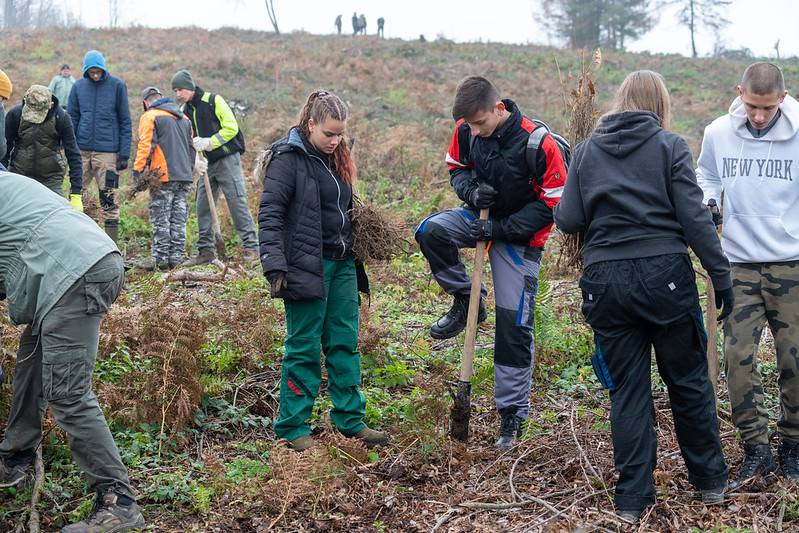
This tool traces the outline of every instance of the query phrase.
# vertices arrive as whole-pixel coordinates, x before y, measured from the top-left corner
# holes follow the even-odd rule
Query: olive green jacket
[[[7,296],[10,319],[16,324],[31,324],[36,335],[42,319],[67,290],[97,262],[108,254],[118,252],[116,245],[89,217],[73,209],[66,199],[55,194],[39,183],[21,175],[0,171],[0,297]]]

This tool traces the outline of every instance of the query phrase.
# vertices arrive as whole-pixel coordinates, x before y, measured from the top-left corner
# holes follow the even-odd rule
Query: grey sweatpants
[[[219,190],[223,192],[236,229],[243,243],[244,249],[258,249],[258,241],[255,225],[247,204],[246,187],[240,161],[240,154],[234,153],[214,162],[209,162],[208,175],[214,201],[218,206]],[[201,177],[198,182],[196,201],[199,231],[198,249],[213,249],[214,243],[212,222],[204,180]]]
[[[73,457],[78,467],[86,474],[90,489],[102,492],[110,490],[135,499],[129,483],[128,475],[91,385],[93,370],[98,348],[100,322],[120,292],[124,277],[123,260],[117,252],[103,258],[74,283],[42,320],[39,333],[35,336],[29,324],[22,333],[13,380],[13,395],[4,439],[0,444],[0,457],[10,466],[31,464],[36,449],[42,438],[42,420],[48,404],[57,424],[66,432]]]
[[[524,419],[528,419],[534,348],[533,330],[535,301],[542,249],[501,241],[492,241],[488,253],[494,285],[496,308],[496,330],[494,348],[494,387],[496,408],[516,407],[516,414]],[[422,221],[416,231],[416,239],[429,263],[435,279],[448,294],[465,296],[470,293],[471,282],[464,265],[459,259],[459,248],[474,248],[476,243],[469,233],[471,222],[478,216],[474,211],[464,208],[456,208],[437,213]]]

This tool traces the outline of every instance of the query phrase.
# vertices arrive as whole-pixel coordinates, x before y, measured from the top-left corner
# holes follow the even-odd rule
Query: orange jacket
[[[162,171],[160,181],[164,183],[171,181],[192,181],[192,171],[195,155],[192,139],[193,134],[191,123],[180,110],[178,106],[170,100],[164,98],[156,101],[140,118],[138,132],[138,146],[133,171],[141,173],[148,169]]]

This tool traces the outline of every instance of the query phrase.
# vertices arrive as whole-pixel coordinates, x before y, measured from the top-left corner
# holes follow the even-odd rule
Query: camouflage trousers
[[[183,260],[186,240],[186,227],[188,216],[188,209],[187,198],[192,186],[191,182],[175,181],[177,182],[162,183],[159,192],[151,192],[149,208],[149,216],[153,231],[153,246],[152,255],[157,262],[167,262],[178,263]]]
[[[772,332],[775,344],[781,407],[777,425],[780,438],[788,441],[799,442],[799,261],[778,263],[739,263],[731,265],[735,305],[733,312],[724,325],[724,355],[733,422],[744,442],[764,444],[768,443],[768,413],[764,404],[764,390],[758,365],[757,350],[763,328],[767,322]]]

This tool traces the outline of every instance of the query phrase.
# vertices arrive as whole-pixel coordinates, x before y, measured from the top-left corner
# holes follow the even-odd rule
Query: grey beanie
[[[172,89],[187,89],[192,91],[196,89],[196,85],[191,74],[188,70],[181,70],[174,74],[171,80]]]

